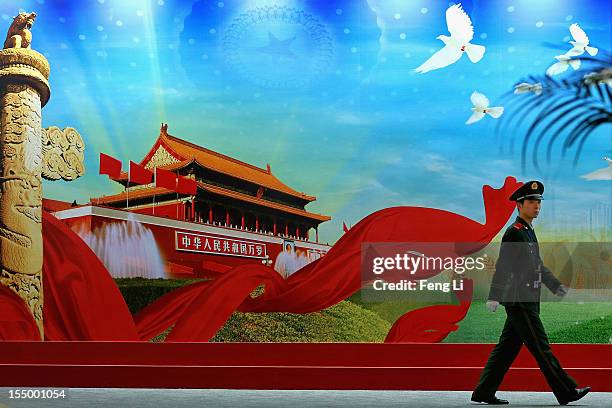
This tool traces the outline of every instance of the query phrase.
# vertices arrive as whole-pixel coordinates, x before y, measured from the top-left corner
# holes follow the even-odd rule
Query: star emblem
[[[279,40],[272,32],[268,31],[268,44],[263,47],[258,47],[258,50],[263,53],[279,57],[280,58],[287,58],[294,59],[298,56],[290,50],[291,44],[296,40],[296,36],[283,40]]]

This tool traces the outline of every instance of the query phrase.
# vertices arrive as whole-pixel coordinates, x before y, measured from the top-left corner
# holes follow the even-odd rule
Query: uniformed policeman
[[[486,306],[493,313],[500,304],[504,305],[507,316],[498,344],[493,349],[471,398],[475,402],[497,405],[508,404],[508,401],[497,398],[495,393],[524,343],[536,360],[555,396],[561,405],[580,399],[590,391],[590,387],[577,388],[577,383],[565,372],[552,352],[546,333],[539,316],[540,306],[540,290],[542,282],[552,292],[558,296],[564,296],[568,290],[543,264],[539,252],[538,242],[531,223],[539,214],[544,186],[540,181],[530,181],[518,188],[509,199],[516,202],[518,215],[514,223],[505,231]]]

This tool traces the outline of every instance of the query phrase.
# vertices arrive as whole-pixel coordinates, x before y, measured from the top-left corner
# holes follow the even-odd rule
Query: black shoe
[[[502,405],[509,404],[509,401],[501,399],[498,398],[494,396],[486,397],[480,397],[476,395],[472,394],[471,400],[472,402],[489,404],[490,405]]]
[[[582,388],[576,388],[575,390],[575,394],[565,399],[560,399],[558,400],[561,406],[562,405],[566,405],[570,402],[576,401],[582,398],[590,392],[591,388],[592,387],[586,387]]]

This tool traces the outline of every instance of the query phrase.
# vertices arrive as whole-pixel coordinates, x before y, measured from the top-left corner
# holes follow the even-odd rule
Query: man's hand
[[[566,295],[568,293],[569,289],[569,288],[562,284],[561,284],[555,293],[556,296],[562,297]]]
[[[489,300],[486,302],[486,306],[489,311],[494,312],[496,311],[499,306],[499,302],[494,300]]]

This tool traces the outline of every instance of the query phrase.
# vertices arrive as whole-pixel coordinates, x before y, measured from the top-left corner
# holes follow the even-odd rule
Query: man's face
[[[541,200],[537,199],[525,199],[522,204],[518,202],[519,213],[526,218],[534,219],[538,217],[541,207]]]

